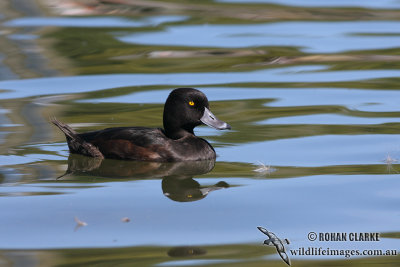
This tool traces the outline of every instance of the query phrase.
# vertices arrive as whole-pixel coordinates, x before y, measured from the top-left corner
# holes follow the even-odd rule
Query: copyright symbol
[[[308,235],[308,239],[311,241],[315,241],[317,238],[317,234],[314,232],[309,232]]]

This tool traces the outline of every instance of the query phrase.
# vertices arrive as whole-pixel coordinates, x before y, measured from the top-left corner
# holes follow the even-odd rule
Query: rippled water
[[[286,266],[274,248],[262,244],[268,238],[256,228],[261,226],[290,241],[285,247],[293,266],[357,266],[399,266],[399,256],[294,255],[293,251],[312,248],[348,251],[381,250],[399,251],[400,149],[400,63],[399,1],[268,1],[155,1],[138,4],[130,2],[109,5],[107,1],[96,6],[72,5],[80,1],[52,2],[42,0],[38,6],[34,1],[0,3],[0,207],[0,266],[267,266]],[[213,113],[233,126],[231,131],[218,131],[205,127],[197,127],[196,134],[210,141],[218,155],[216,162],[162,164],[93,159],[69,154],[64,137],[48,120],[54,116],[81,132],[113,126],[161,126],[164,101],[172,88],[197,87],[208,96]],[[311,233],[379,233],[380,241],[309,241]]]
[[[125,34],[119,34],[119,40],[126,42],[135,44],[156,45],[175,45],[195,47],[213,47],[234,48],[264,46],[299,47],[301,51],[311,53],[335,53],[356,50],[362,50],[396,48],[400,38],[400,22],[386,21],[326,22],[288,22],[242,25],[197,25],[173,26],[167,27],[159,32]],[[197,32],[193,37],[187,38],[192,32]]]

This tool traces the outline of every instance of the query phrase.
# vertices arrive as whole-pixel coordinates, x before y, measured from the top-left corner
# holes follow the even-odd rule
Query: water
[[[275,249],[262,244],[268,238],[256,228],[260,226],[291,242],[285,249],[294,266],[351,266],[368,264],[372,266],[398,266],[400,256],[346,255],[349,251],[399,251],[400,150],[399,67],[399,1],[393,1],[210,1],[162,1],[149,3],[145,6],[100,4],[90,7],[57,1],[42,1],[39,7],[34,0],[0,4],[0,157],[0,266],[11,266],[228,266],[285,266]],[[212,112],[232,126],[232,131],[218,131],[204,126],[196,128],[196,134],[210,141],[218,155],[216,162],[162,164],[92,159],[69,154],[64,137],[48,120],[54,116],[82,132],[113,126],[161,126],[164,101],[171,89],[181,86],[199,88],[209,97]],[[379,233],[379,241],[309,241],[309,233],[321,233],[360,233]],[[340,250],[342,255],[294,255],[302,249]]]
[[[400,23],[391,21],[323,22],[296,22],[265,23],[261,24],[241,25],[205,25],[173,26],[167,27],[160,32],[140,33],[126,34],[128,35],[119,34],[118,39],[122,41],[135,44],[154,45],[175,45],[197,47],[212,47],[235,48],[266,46],[298,47],[300,51],[311,53],[336,53],[355,50],[359,51],[364,50],[396,48],[400,38]],[[186,38],[191,32],[196,32],[196,35],[190,38]]]

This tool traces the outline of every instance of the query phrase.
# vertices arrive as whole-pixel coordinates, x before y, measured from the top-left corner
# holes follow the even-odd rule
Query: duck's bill
[[[224,122],[220,120],[207,108],[205,108],[203,116],[199,119],[206,125],[212,127],[219,130],[230,129],[231,129],[231,126],[225,122]]]

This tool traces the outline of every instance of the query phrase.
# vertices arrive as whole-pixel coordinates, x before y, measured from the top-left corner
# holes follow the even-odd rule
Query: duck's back
[[[79,134],[79,137],[97,147],[105,158],[150,161],[161,161],[165,162],[172,161],[197,160],[202,160],[215,158],[215,151],[208,142],[193,135],[184,137],[177,140],[170,139],[164,133],[162,129],[157,128],[135,127],[119,127],[115,128],[108,128],[103,130]]]

